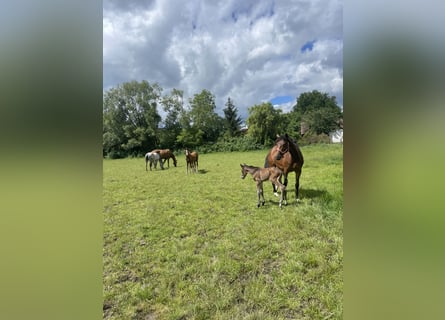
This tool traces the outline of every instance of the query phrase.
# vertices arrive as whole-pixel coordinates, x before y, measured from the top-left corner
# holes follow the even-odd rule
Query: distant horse
[[[304,162],[303,156],[298,145],[286,134],[283,136],[278,136],[278,134],[274,145],[266,156],[265,163],[264,167],[273,167],[275,166],[283,171],[284,179],[284,185],[287,186],[288,181],[287,177],[289,172],[295,172],[296,174],[295,192],[296,200],[299,201],[298,197],[299,195],[299,181],[303,166]],[[277,195],[275,186],[273,183],[273,190],[276,196]]]
[[[166,160],[168,163],[168,168],[169,166],[169,159],[171,158],[173,159],[173,163],[176,168],[177,164],[177,161],[173,153],[170,149],[156,149],[151,151],[152,152],[156,152],[160,154],[161,158],[162,160],[163,158],[163,164],[165,164]]]
[[[195,151],[191,152],[187,149],[185,149],[185,153],[187,166],[186,171],[188,175],[188,173],[190,167],[190,171],[196,173],[198,169],[198,153]]]
[[[287,203],[286,196],[286,186],[281,183],[280,180],[283,173],[281,170],[276,167],[262,168],[251,166],[244,164],[240,164],[241,168],[241,178],[244,179],[249,172],[252,176],[254,181],[256,182],[258,199],[257,207],[260,208],[260,196],[263,199],[262,204],[263,206],[265,202],[263,191],[263,181],[269,180],[275,185],[279,187],[281,191],[281,195],[279,203],[280,208],[284,199],[285,204]]]
[[[148,171],[147,167],[147,163],[150,162],[150,171],[152,171],[152,166],[154,163],[154,168],[157,169],[157,162],[159,161],[161,169],[163,170],[163,163],[162,163],[160,154],[156,152],[149,152],[145,154],[146,170],[147,171]]]

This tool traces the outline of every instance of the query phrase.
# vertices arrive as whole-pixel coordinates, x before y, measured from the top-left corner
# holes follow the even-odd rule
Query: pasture
[[[104,319],[342,319],[343,310],[343,145],[319,145],[301,147],[305,161],[300,181],[300,203],[295,203],[295,173],[289,174],[288,193],[288,205],[280,209],[269,182],[264,183],[265,206],[256,208],[257,195],[255,183],[249,175],[242,181],[240,163],[262,167],[268,150],[243,152],[199,154],[199,173],[186,175],[185,154],[177,156],[179,166],[145,172],[145,159],[103,160],[103,214],[104,218],[103,273]]]

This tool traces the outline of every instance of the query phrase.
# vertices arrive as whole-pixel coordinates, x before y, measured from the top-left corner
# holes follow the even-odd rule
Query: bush
[[[317,134],[307,134],[298,140],[298,144],[301,145],[306,145],[320,143],[331,143],[330,137],[327,135],[323,133],[324,134],[315,135]]]
[[[257,143],[252,137],[246,136],[242,136],[238,137],[228,138],[223,138],[212,144],[207,144],[197,147],[198,152],[204,153],[217,152],[225,152],[242,151],[259,150],[265,147]]]

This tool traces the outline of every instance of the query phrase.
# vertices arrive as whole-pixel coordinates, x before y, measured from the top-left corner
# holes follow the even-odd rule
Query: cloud
[[[173,88],[184,90],[185,101],[205,88],[215,94],[218,113],[222,114],[227,98],[231,97],[243,118],[248,116],[248,107],[281,96],[289,95],[296,98],[303,92],[314,90],[326,92],[337,97],[337,101],[342,103],[343,68],[342,55],[343,48],[342,33],[342,3],[336,0],[316,1],[242,1],[230,0],[222,2],[194,1],[157,1],[130,2],[104,1],[104,30],[104,90],[130,80],[146,80],[159,83],[166,94]],[[300,50],[306,43],[312,43],[312,50]]]

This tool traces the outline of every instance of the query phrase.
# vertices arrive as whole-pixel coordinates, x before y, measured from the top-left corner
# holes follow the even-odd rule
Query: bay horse
[[[189,169],[190,167],[190,171],[196,173],[198,169],[198,153],[195,151],[191,152],[187,149],[185,149],[186,162],[187,164],[186,173],[188,174]]]
[[[154,168],[157,169],[157,162],[159,161],[161,169],[163,170],[163,163],[162,163],[160,154],[156,152],[149,152],[145,154],[146,170],[147,171],[148,171],[147,166],[148,162],[150,162],[150,171],[152,171],[152,166],[154,163]]]
[[[150,152],[156,152],[160,154],[161,158],[162,160],[163,158],[163,163],[164,165],[167,160],[168,164],[168,168],[169,166],[169,159],[171,158],[173,159],[173,163],[176,168],[177,164],[177,161],[173,153],[170,149],[155,149]]]
[[[241,179],[244,179],[249,172],[252,176],[254,181],[256,182],[258,199],[257,207],[260,208],[260,196],[263,199],[262,204],[264,207],[265,201],[262,184],[263,186],[263,181],[270,180],[273,185],[279,187],[281,191],[279,206],[281,209],[283,200],[284,200],[285,204],[287,203],[286,196],[286,186],[281,183],[280,180],[283,173],[279,168],[275,167],[262,168],[248,165],[244,164],[240,164],[241,168]]]
[[[296,176],[295,191],[295,196],[298,203],[299,199],[299,180],[301,175],[302,169],[304,162],[303,156],[299,147],[287,134],[281,136],[277,135],[277,138],[273,146],[267,155],[265,159],[265,163],[264,167],[277,167],[283,171],[284,180],[284,184],[287,188],[288,180],[288,174],[291,172],[295,172]],[[273,183],[273,190],[276,196],[277,195],[275,186]]]

